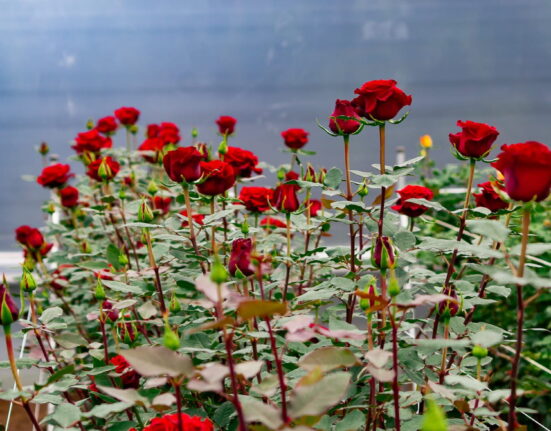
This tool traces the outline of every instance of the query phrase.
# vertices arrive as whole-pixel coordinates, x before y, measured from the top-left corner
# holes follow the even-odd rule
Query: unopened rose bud
[[[472,350],[472,355],[477,358],[480,359],[481,359],[485,358],[488,354],[488,349],[479,345],[475,345]]]
[[[363,198],[369,194],[369,189],[366,184],[365,182],[358,188],[357,192],[359,196]]]
[[[98,175],[101,179],[106,180],[111,179],[113,176],[113,172],[111,168],[111,167],[107,161],[107,158],[103,158],[98,169]]]
[[[248,235],[249,231],[249,225],[247,219],[245,219],[241,225],[241,231],[244,235]]]
[[[87,130],[91,130],[95,128],[95,123],[93,119],[91,118],[87,120],[86,126]]]
[[[211,270],[210,277],[211,281],[212,281],[217,284],[221,284],[227,281],[228,277],[228,273],[224,265],[220,262],[218,258],[216,258]]]
[[[361,298],[359,302],[360,307],[364,312],[375,306],[375,298]],[[373,277],[366,286],[361,290],[373,297],[378,294],[377,289],[375,285],[375,280]]]
[[[82,161],[85,166],[87,166],[91,164],[92,162],[96,160],[96,158],[94,154],[90,152],[86,151],[87,152],[82,153],[81,158]]]
[[[102,308],[105,313],[107,317],[107,321],[114,322],[118,319],[119,315],[119,311],[118,310],[113,308],[113,304],[109,301],[108,300],[104,300],[102,304]]]
[[[50,151],[50,149],[47,143],[45,142],[41,142],[40,147],[39,145],[38,151],[42,156],[46,156]]]
[[[121,200],[122,200],[126,199],[127,195],[126,194],[126,190],[123,188],[121,188],[118,195]]]
[[[451,317],[455,316],[459,312],[460,308],[456,291],[450,287],[444,290],[443,293],[444,294],[454,299],[455,300],[445,300],[441,302],[438,307],[438,311],[442,321],[445,323],[448,323]]]
[[[159,190],[159,189],[155,181],[153,180],[151,180],[148,185],[148,186],[147,190],[150,195],[154,196]]]
[[[151,209],[146,200],[142,199],[138,211],[138,221],[144,223],[149,223],[154,220],[154,215]]]
[[[7,283],[2,283],[0,286],[0,323],[4,328],[8,327],[13,323],[17,321],[19,317],[19,310],[13,299],[10,294],[7,287]]]
[[[398,295],[400,292],[400,286],[398,280],[393,275],[390,279],[388,286],[388,293],[390,297],[394,297]]]
[[[129,132],[134,135],[136,135],[137,134],[139,130],[139,126],[135,124],[128,126],[128,128]]]
[[[163,339],[163,345],[169,349],[176,351],[180,346],[180,341],[178,335],[167,325],[166,324]]]
[[[52,214],[54,214],[56,210],[55,204],[53,202],[49,202],[47,206],[46,207],[46,212],[51,215]]]
[[[198,129],[195,127],[193,127],[191,133],[191,137],[194,139],[196,139],[199,135]]]
[[[223,139],[219,145],[218,149],[218,153],[221,155],[225,155],[227,153],[228,149],[227,140],[225,139]]]
[[[277,178],[280,182],[281,181],[285,180],[286,173],[285,169],[281,168],[277,171]]]
[[[383,272],[390,268],[394,268],[396,264],[394,248],[393,247],[392,242],[388,237],[384,236],[383,237],[377,236],[374,240],[372,245],[371,254],[371,261],[373,266],[379,269]]]
[[[426,149],[428,148],[432,148],[433,144],[433,143],[432,139],[430,135],[427,134],[420,137],[420,145],[421,147]]]
[[[29,293],[34,291],[36,289],[37,285],[35,280],[31,272],[24,266],[23,267],[23,271],[20,283],[20,286],[22,290]]]
[[[323,168],[320,168],[320,169],[317,176],[317,182],[321,184],[323,184],[324,181],[327,173],[327,169]]]
[[[303,176],[303,180],[305,181],[314,182],[316,181],[316,172],[313,166],[309,163],[307,164],[306,170]]]
[[[210,158],[210,153],[209,148],[207,144],[203,142],[200,142],[196,144],[195,147],[205,160],[209,160]]]
[[[85,240],[83,240],[80,245],[81,252],[84,253],[88,254],[92,252],[92,249],[89,243]]]
[[[171,313],[178,313],[180,310],[181,312],[181,306],[179,301],[174,292],[173,291],[171,298],[169,306],[169,309]]]
[[[118,257],[118,261],[120,265],[124,266],[128,265],[129,261],[127,255],[123,253],[120,253]]]
[[[95,289],[94,294],[96,300],[101,301],[105,300],[106,296],[106,294],[100,277],[98,277]]]

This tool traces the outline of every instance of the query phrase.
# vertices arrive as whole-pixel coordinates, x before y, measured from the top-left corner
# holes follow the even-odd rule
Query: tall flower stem
[[[291,262],[290,263],[291,251],[291,214],[286,212],[286,255],[287,259],[286,264],[286,268],[285,283],[284,285],[282,301],[286,301],[287,294],[290,276]]]
[[[516,411],[517,395],[517,384],[519,364],[522,349],[524,316],[525,306],[523,298],[522,285],[516,285],[517,301],[517,336],[515,348],[515,354],[513,360],[511,374],[511,392],[509,406],[508,431],[514,431],[517,425]],[[522,234],[521,249],[517,273],[517,278],[522,278],[524,275],[530,224],[530,210],[525,207],[522,217]]]
[[[212,255],[216,255],[216,240],[215,236],[216,230],[216,226],[213,224],[211,228],[211,249]],[[210,210],[212,216],[215,212],[215,200],[214,195],[211,199],[210,204]]]
[[[353,198],[350,170],[350,152],[349,143],[350,135],[343,135],[344,149],[345,179],[346,177],[346,199],[351,202]],[[349,222],[350,258],[349,268],[352,273],[356,274],[355,257],[355,239],[354,216],[352,209],[347,210]],[[355,294],[350,294],[348,298],[346,309],[346,322],[351,323],[353,315],[353,311],[355,303]]]
[[[148,256],[150,265],[154,271],[155,277],[155,284],[157,291],[159,299],[161,312],[164,317],[167,312],[160,278],[159,271],[153,251],[152,247],[151,234],[148,228],[144,228],[144,235],[146,239]]]
[[[282,420],[286,425],[290,419],[287,412],[286,390],[287,388],[284,377],[283,369],[281,359],[278,354],[275,337],[273,331],[270,321],[269,317],[266,317],[265,320],[267,327],[270,340],[271,348],[275,363],[277,372],[281,395],[281,401],[282,407],[281,412]]]
[[[380,175],[384,175],[386,171],[385,159],[386,145],[386,132],[385,123],[382,123],[379,127],[379,163]],[[378,226],[378,236],[381,237],[383,236],[384,219],[384,210],[386,195],[386,187],[381,187],[380,206],[380,210]]]
[[[187,184],[183,186],[183,190],[187,215],[188,219],[188,224],[190,232],[190,239],[195,252],[196,256],[200,256],[196,238],[195,229],[193,223],[192,210],[189,192],[189,187]],[[202,261],[200,263],[203,274],[206,274],[206,270]]]
[[[103,311],[102,305],[100,302],[99,319],[100,328],[102,336],[102,341],[104,352],[104,361],[106,365],[109,365],[109,360],[108,345],[106,332],[105,325],[105,314]]]
[[[398,364],[398,328],[399,324],[396,320],[396,311],[397,307],[394,305],[391,319],[392,329],[392,347],[393,367],[394,375],[392,385],[394,406],[394,410],[395,430],[400,431],[400,422],[399,397],[400,393],[398,379],[399,378],[398,373],[399,369]]]
[[[173,378],[171,382],[175,392],[177,408],[178,420],[178,431],[184,431],[184,429],[182,417],[182,397],[180,387],[180,381],[177,380]]]
[[[447,346],[444,346],[442,352],[441,367],[439,377],[439,383],[442,384],[444,383],[444,379],[446,375],[446,371],[447,367],[446,365],[447,353],[448,349]],[[445,322],[444,329],[444,338],[446,341],[449,337],[449,324]]]

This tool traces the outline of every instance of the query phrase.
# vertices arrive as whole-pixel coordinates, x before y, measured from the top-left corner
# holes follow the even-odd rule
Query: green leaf
[[[337,189],[339,188],[343,178],[343,174],[341,170],[338,168],[332,167],[327,173],[324,180],[324,185],[328,187],[333,189]]]
[[[46,324],[52,320],[63,315],[63,310],[59,307],[52,307],[44,310],[40,317],[40,320],[45,324]]]
[[[131,365],[138,373],[145,377],[153,377],[166,375],[171,377],[188,376],[193,372],[193,365],[191,359],[188,355],[178,353],[161,346],[140,346],[135,349],[123,351],[120,353]]]
[[[97,387],[103,392],[108,395],[120,401],[133,404],[142,406],[149,407],[149,400],[139,394],[139,392],[135,389],[120,389],[112,387],[98,385]]]
[[[415,344],[419,346],[427,347],[431,347],[435,349],[440,349],[445,347],[452,348],[459,348],[468,346],[470,344],[468,340],[445,339],[421,339],[415,340]]]
[[[416,237],[412,232],[408,231],[399,231],[393,236],[394,242],[400,250],[407,250],[415,246],[416,242]]]
[[[96,405],[94,408],[84,415],[87,417],[92,417],[105,418],[113,413],[120,413],[133,405],[131,403],[123,402],[118,402],[117,403],[105,404]]]
[[[485,246],[479,246],[467,243],[467,242],[443,239],[440,239],[425,237],[419,245],[418,243],[418,248],[424,250],[452,253],[454,249],[458,249],[458,254],[464,256],[475,256],[479,258],[492,258],[490,257],[498,258],[502,257],[502,253],[498,251]]]
[[[339,422],[337,424],[334,431],[355,431],[360,429],[365,423],[366,419],[364,414],[358,410],[354,410],[349,413]]]
[[[139,295],[143,295],[144,293],[140,287],[136,286],[129,285],[118,281],[110,280],[102,280],[102,283],[107,287],[115,291],[126,293],[131,293]]]
[[[249,422],[259,422],[272,429],[277,429],[283,424],[279,410],[271,405],[266,404],[259,400],[250,396],[239,396],[245,418]]]
[[[108,267],[108,265],[106,261],[84,261],[86,262],[81,262],[76,265],[77,266],[94,271],[104,269]]]
[[[232,417],[235,413],[235,409],[231,401],[226,401],[217,408],[214,413],[212,417],[213,421],[223,430],[229,423]]]
[[[407,199],[407,202],[416,204],[424,206],[438,211],[442,211],[449,212],[449,210],[447,209],[439,203],[435,201],[430,201],[426,199],[418,198],[409,198],[411,199]]]
[[[551,251],[551,243],[532,243],[527,245],[527,255],[537,256]],[[511,248],[511,254],[516,255],[520,255],[521,245],[519,244]]]
[[[467,226],[468,230],[474,233],[485,236],[491,239],[499,242],[504,241],[507,237],[509,230],[504,224],[496,220],[478,219],[480,220],[467,220]]]
[[[132,421],[123,421],[121,422],[117,422],[109,426],[108,431],[128,431],[128,430],[137,426],[136,422]]]
[[[81,411],[76,405],[68,403],[64,403],[56,407],[55,412],[49,417],[53,420],[59,425],[64,428],[68,427],[79,420],[81,416]]]
[[[356,364],[358,361],[353,352],[349,349],[330,346],[326,346],[315,350],[304,356],[299,360],[298,365],[302,368],[308,371],[319,369],[324,372],[325,372],[342,367],[350,367]]]
[[[54,336],[54,340],[64,348],[67,349],[72,349],[78,346],[82,346],[90,344],[79,334],[77,333],[64,333],[57,336]]]
[[[503,339],[503,335],[499,332],[487,330],[482,330],[472,335],[471,338],[472,342],[483,347],[490,347],[494,345],[499,344]]]
[[[287,306],[285,302],[281,302],[262,300],[248,300],[240,303],[237,309],[237,313],[242,319],[247,320],[254,317],[263,318],[277,314],[284,315],[287,311]]]
[[[121,254],[120,250],[113,244],[109,244],[107,248],[106,255],[107,260],[116,270],[120,270],[122,267],[121,263],[120,265],[119,257]]]

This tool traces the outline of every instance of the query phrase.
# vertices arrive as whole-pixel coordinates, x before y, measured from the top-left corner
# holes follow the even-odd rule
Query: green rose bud
[[[147,190],[148,193],[153,196],[159,191],[159,189],[155,181],[153,180],[151,180],[148,185]]]
[[[4,328],[8,327],[13,323],[18,320],[19,316],[19,310],[17,306],[13,300],[9,292],[7,287],[7,283],[2,283],[0,286],[0,323]]]
[[[128,127],[129,132],[134,135],[136,135],[138,133],[139,127],[138,125],[134,124]]]
[[[181,312],[181,306],[179,301],[174,292],[173,291],[171,298],[169,306],[169,309],[171,313],[178,313],[180,310]]]
[[[218,148],[218,152],[220,155],[224,155],[227,153],[228,149],[227,140],[225,139],[223,139],[220,144]]]
[[[400,286],[398,280],[393,275],[390,279],[388,286],[388,292],[391,297],[393,297],[397,296],[400,292]]]
[[[436,404],[432,399],[428,398],[426,401],[426,409],[424,414],[422,423],[421,427],[421,431],[446,431],[448,430],[446,417],[441,407]]]
[[[23,271],[20,283],[20,287],[23,291],[27,292],[31,292],[35,290],[37,286],[36,282],[31,272],[24,266],[23,267]]]
[[[87,120],[86,126],[87,130],[91,130],[95,128],[95,123],[93,119],[91,118]]]
[[[228,279],[228,272],[224,265],[220,262],[218,258],[216,256],[216,259],[213,265],[211,270],[210,277],[211,281],[212,281],[217,284],[221,284],[227,281]]]
[[[386,271],[387,269],[394,268],[396,264],[396,258],[393,245],[391,240],[387,236],[380,237],[378,236],[373,240],[371,252],[371,259],[372,265],[382,271]]]
[[[144,223],[149,223],[154,220],[154,215],[151,209],[146,200],[142,199],[138,211],[138,221]]]
[[[247,219],[245,219],[243,223],[241,225],[241,231],[244,235],[248,235],[249,231],[249,225]]]
[[[102,283],[100,278],[98,277],[94,293],[95,297],[98,301],[102,301],[106,298],[106,294]]]
[[[475,345],[472,350],[472,355],[479,359],[479,360],[485,358],[488,354],[488,349],[479,345]]]
[[[195,127],[193,127],[191,133],[192,138],[194,139],[198,137],[199,133],[197,128]]]
[[[363,198],[369,194],[369,189],[366,184],[365,182],[358,188],[357,192],[359,196]]]
[[[180,341],[178,336],[174,331],[173,332],[167,324],[165,327],[163,338],[163,345],[169,349],[176,351],[180,346]]]
[[[107,157],[103,158],[98,169],[98,176],[104,180],[108,180],[112,178],[113,177],[113,173],[111,168],[108,162],[107,161]]]
[[[120,253],[118,257],[118,261],[120,265],[125,266],[129,263],[127,255],[123,253]]]

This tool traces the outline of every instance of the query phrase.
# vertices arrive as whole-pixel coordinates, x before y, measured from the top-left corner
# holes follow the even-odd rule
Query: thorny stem
[[[186,211],[188,219],[188,225],[190,232],[190,239],[195,252],[196,256],[200,256],[195,233],[195,229],[193,223],[192,210],[189,192],[189,188],[187,184],[183,186],[183,190],[185,201]],[[202,261],[200,264],[203,274],[206,274],[206,270]]]
[[[282,365],[281,359],[278,354],[276,343],[269,317],[266,317],[265,320],[267,327],[270,340],[271,348],[275,363],[277,372],[281,395],[281,400],[282,408],[281,412],[282,420],[285,424],[289,423],[290,419],[287,412],[286,390],[287,388],[285,381]]]
[[[346,198],[348,201],[352,201],[353,197],[350,172],[350,162],[349,135],[343,135],[344,149],[344,159],[346,183]],[[350,255],[350,272],[356,274],[355,259],[355,240],[354,217],[353,211],[349,208],[347,211],[350,224],[349,225]],[[353,315],[353,309],[355,302],[355,294],[350,294],[347,301],[346,320],[347,323],[351,323]]]
[[[216,229],[215,225],[213,224],[211,228],[211,247],[212,255],[216,255],[216,241],[215,237]],[[212,197],[210,203],[210,208],[211,214],[212,216],[215,212],[215,204],[214,197]]]
[[[385,149],[386,141],[385,126],[385,122],[379,126],[379,157],[380,161],[379,166],[381,175],[384,175],[386,171],[385,160]],[[380,210],[378,226],[378,236],[381,237],[383,236],[384,219],[384,208],[386,196],[386,187],[381,187],[380,204]]]
[[[177,407],[178,419],[178,431],[184,431],[182,416],[182,397],[180,387],[180,382],[173,379],[172,382],[173,387],[175,392]]]
[[[286,250],[286,255],[287,259],[286,264],[286,270],[285,281],[282,298],[282,301],[286,301],[290,276],[291,262],[290,263],[291,249],[291,214],[287,212],[286,217],[286,239],[287,243]]]
[[[446,368],[447,349],[448,351],[447,346],[444,346],[442,350],[441,369],[440,367],[439,384],[443,384],[446,373]],[[445,322],[444,329],[444,338],[446,341],[449,337],[449,324]]]
[[[144,235],[146,238],[147,248],[149,260],[150,265],[154,271],[155,277],[155,284],[157,291],[159,299],[161,312],[164,317],[167,312],[159,273],[159,269],[156,262],[152,247],[151,236],[150,232],[147,227],[144,231]]]
[[[105,315],[103,311],[101,303],[100,304],[100,311],[99,320],[100,328],[102,335],[102,341],[104,352],[104,361],[106,365],[109,365],[109,360],[108,345],[106,332],[105,327]]]
[[[396,305],[393,310],[391,321],[392,327],[392,345],[393,367],[394,374],[392,386],[393,390],[394,412],[395,430],[400,431],[400,421],[399,400],[400,392],[398,380],[399,377],[398,374],[399,369],[398,364],[398,325],[399,325],[396,321]]]

